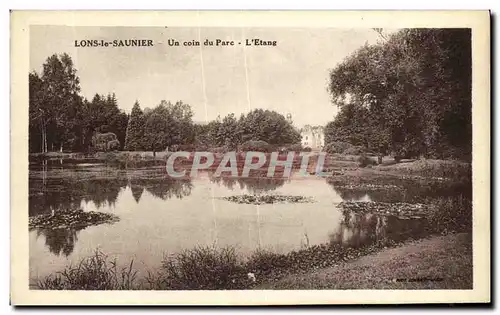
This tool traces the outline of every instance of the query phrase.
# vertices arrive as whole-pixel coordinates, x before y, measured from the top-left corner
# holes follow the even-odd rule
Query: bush
[[[117,140],[112,140],[107,143],[107,147],[108,151],[115,151],[119,150],[120,146],[120,142]]]
[[[92,138],[92,144],[95,150],[98,151],[108,151],[109,149],[109,142],[113,142],[115,146],[117,144],[113,141],[118,141],[118,150],[120,147],[120,143],[117,139],[117,138],[116,134],[112,133],[113,132],[101,133],[97,132]]]
[[[134,284],[137,273],[133,268],[133,259],[127,268],[118,269],[116,260],[109,260],[107,256],[97,250],[95,255],[85,258],[76,266],[72,266],[66,267],[64,271],[47,277],[38,283],[39,289],[46,290],[128,290],[136,288]]]
[[[273,272],[278,272],[284,270],[288,267],[290,263],[286,255],[278,254],[270,251],[262,250],[257,250],[251,255],[246,264],[246,269],[255,273],[260,276],[269,274]]]
[[[196,144],[195,149],[197,151],[210,152],[210,149],[208,145],[201,143],[200,144]]]
[[[444,234],[455,232],[472,232],[472,204],[471,199],[461,196],[455,197],[441,198],[430,202],[434,209],[431,213],[428,219],[429,221],[438,232]]]
[[[246,152],[251,151],[264,152],[268,152],[272,151],[271,147],[267,142],[260,140],[250,140],[240,145],[239,150],[242,151]]]
[[[305,147],[305,149],[304,147],[302,151],[305,152],[310,152],[313,150],[309,147]]]
[[[195,145],[191,144],[181,144],[183,145],[179,145],[178,150],[179,151],[192,152],[196,151],[196,149]]]
[[[208,151],[214,153],[225,153],[229,151],[230,150],[226,147],[224,146],[220,146],[218,147],[214,147],[209,149]]]
[[[347,142],[339,141],[333,141],[335,142],[331,142],[325,145],[324,150],[325,151],[328,153],[332,154],[335,153],[341,153],[341,154],[345,153],[346,150],[352,147],[353,147],[353,145]]]
[[[248,281],[246,272],[237,255],[235,249],[231,247],[227,247],[220,249],[213,247],[197,247],[190,250],[185,250],[177,254],[164,258],[160,275],[152,281],[148,280],[154,289],[191,290],[237,289],[246,287],[245,283]]]
[[[348,148],[343,152],[343,154],[350,155],[360,155],[365,153],[365,150],[360,146],[352,146]]]
[[[288,145],[286,149],[290,152],[301,152],[303,149],[301,144],[299,143],[295,144]]]
[[[358,159],[358,165],[361,167],[365,167],[375,165],[377,164],[376,161],[373,160],[367,156],[363,154]]]

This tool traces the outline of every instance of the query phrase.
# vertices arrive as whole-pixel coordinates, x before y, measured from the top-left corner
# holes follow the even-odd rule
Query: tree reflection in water
[[[71,210],[81,210],[82,201],[94,203],[97,209],[107,206],[114,207],[122,190],[129,186],[135,201],[139,202],[144,191],[151,193],[154,197],[166,200],[170,198],[182,198],[190,195],[193,185],[189,179],[182,179],[176,180],[169,178],[137,179],[115,178],[77,180],[70,178],[42,180],[30,179],[29,215],[33,216]],[[83,229],[36,229],[37,237],[44,236],[46,245],[53,254],[67,256],[71,254],[78,239],[78,233]]]
[[[249,193],[254,194],[261,194],[266,192],[275,190],[283,186],[288,179],[279,177],[283,176],[276,172],[274,177],[267,177],[267,171],[263,173],[261,172],[252,172],[250,177],[236,177],[220,176],[216,176],[212,173],[209,174],[210,181],[219,185],[222,183],[227,189],[233,190],[237,182],[241,190],[246,189]]]
[[[69,256],[73,252],[75,244],[78,239],[77,235],[80,230],[70,229],[36,229],[37,237],[41,235],[45,236],[45,245],[49,248],[50,252],[56,255],[62,255]]]
[[[337,231],[329,235],[331,245],[340,244],[344,246],[356,248],[372,244],[380,240],[403,241],[412,238],[422,238],[430,232],[430,226],[425,218],[401,218],[391,215],[382,215],[370,213],[356,213],[347,210],[343,212],[343,218]]]

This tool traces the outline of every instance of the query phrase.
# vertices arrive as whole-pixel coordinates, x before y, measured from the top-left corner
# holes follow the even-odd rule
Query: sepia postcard
[[[490,12],[483,11],[11,11],[11,303],[15,305],[280,305],[430,303],[489,303],[490,297]]]

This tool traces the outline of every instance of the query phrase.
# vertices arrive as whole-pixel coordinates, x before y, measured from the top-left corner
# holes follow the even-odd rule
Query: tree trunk
[[[378,156],[378,164],[382,164],[383,156],[384,155],[380,154]]]
[[[47,140],[46,129],[45,125],[42,124],[41,134],[42,134],[41,152],[44,153],[48,152],[47,151]]]

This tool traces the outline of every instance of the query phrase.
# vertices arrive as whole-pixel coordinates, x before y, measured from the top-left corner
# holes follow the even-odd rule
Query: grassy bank
[[[377,253],[365,256],[355,261],[343,263],[336,267],[325,268],[305,274],[299,274],[289,275],[277,281],[267,282],[258,285],[255,289],[280,289],[284,290],[291,289],[472,289],[472,241],[470,233],[437,236],[427,239],[411,242],[396,248],[385,249]]]

